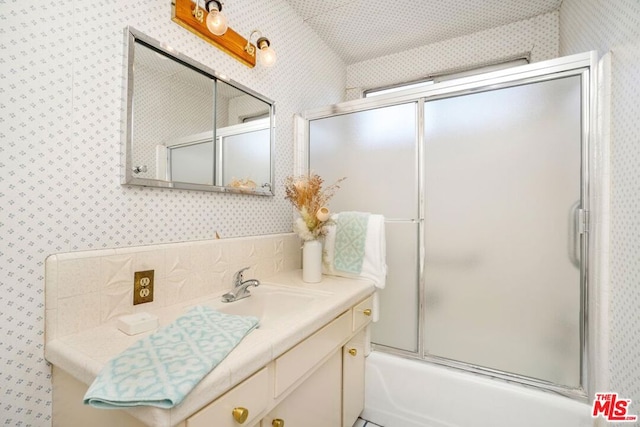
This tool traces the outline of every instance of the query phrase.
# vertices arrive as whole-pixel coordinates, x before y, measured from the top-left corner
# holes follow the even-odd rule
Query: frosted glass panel
[[[169,149],[170,177],[170,181],[201,184],[213,185],[214,177],[214,145],[212,140],[206,142],[198,143]]]
[[[418,352],[418,321],[419,301],[418,252],[419,224],[410,222],[387,222],[385,226],[386,230],[387,256],[388,272],[385,289],[380,290],[380,316],[379,321],[373,324],[371,330],[371,338],[373,343],[413,352]]]
[[[382,214],[388,219],[403,219],[396,222],[386,222],[388,277],[380,298],[381,317],[372,330],[373,342],[388,346],[416,352],[418,336],[418,225],[414,222],[418,216],[417,133],[417,103],[406,104],[353,113],[311,121],[309,149],[310,169],[323,177],[328,184],[342,177],[347,177],[330,203],[330,207],[333,212],[352,210]]]
[[[247,132],[222,138],[222,154],[223,159],[222,163],[223,175],[222,185],[226,186],[235,179],[243,180],[248,179],[254,181],[258,187],[271,182],[271,161],[270,128],[256,131]]]
[[[572,207],[580,200],[581,133],[580,126],[580,77],[576,76],[429,102],[425,103],[425,272],[426,296],[425,351],[429,354],[572,386],[580,386],[580,271],[570,261],[569,252],[573,247]]]
[[[331,201],[331,208],[335,211],[357,210],[383,214],[386,218],[411,219],[418,216],[417,172],[416,103],[411,103],[310,121],[310,168],[321,175],[327,183],[332,183],[342,177],[347,177],[340,189]]]

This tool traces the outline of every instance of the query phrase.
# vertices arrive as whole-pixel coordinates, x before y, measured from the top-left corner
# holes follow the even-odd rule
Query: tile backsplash
[[[221,293],[231,288],[234,273],[243,267],[250,267],[244,277],[262,280],[278,272],[300,268],[300,239],[292,233],[261,236],[197,241],[123,248],[62,253],[49,256],[46,261],[45,288],[45,341],[50,340],[96,327],[120,316],[141,311],[147,311],[213,294]],[[133,306],[133,293],[134,271],[154,270],[154,302]]]

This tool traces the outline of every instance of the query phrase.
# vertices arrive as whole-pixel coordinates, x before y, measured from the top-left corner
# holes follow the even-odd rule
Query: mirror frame
[[[129,26],[124,30],[125,43],[123,86],[123,103],[121,149],[121,165],[120,169],[121,185],[129,185],[162,188],[171,188],[188,190],[268,196],[274,196],[275,172],[275,102],[216,71],[178,52],[169,45],[158,41]],[[132,141],[133,89],[135,48],[137,42],[185,66],[210,78],[214,81],[220,81],[230,85],[264,102],[269,105],[270,125],[270,188],[242,189],[232,187],[180,182],[176,182],[137,177],[133,174]],[[214,128],[211,136],[216,136]]]

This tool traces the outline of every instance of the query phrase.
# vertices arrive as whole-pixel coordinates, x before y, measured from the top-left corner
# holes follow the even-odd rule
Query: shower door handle
[[[581,235],[587,231],[587,211],[581,208],[581,202],[579,199],[570,207],[569,230],[568,255],[571,263],[577,268],[579,269],[581,264],[581,256],[580,245]]]

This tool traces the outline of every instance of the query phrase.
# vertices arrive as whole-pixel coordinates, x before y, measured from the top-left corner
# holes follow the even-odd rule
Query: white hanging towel
[[[354,278],[364,278],[372,280],[377,289],[385,288],[387,275],[385,229],[384,216],[360,212],[342,212],[332,215],[333,224],[327,225],[327,232],[324,243],[323,274]],[[373,301],[372,319],[375,323],[379,318],[379,298],[378,291],[375,291]]]

